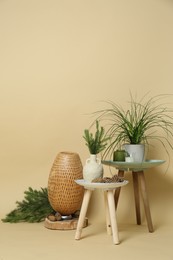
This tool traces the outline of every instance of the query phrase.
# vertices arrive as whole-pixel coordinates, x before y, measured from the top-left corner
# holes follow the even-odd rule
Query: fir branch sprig
[[[87,147],[88,147],[91,154],[97,154],[104,150],[106,148],[107,142],[109,138],[110,137],[105,137],[105,131],[103,127],[101,126],[99,129],[99,123],[96,119],[96,130],[95,135],[92,133],[87,129],[84,130],[84,134],[83,138],[85,139],[86,143],[85,143]]]
[[[18,201],[16,202],[17,206],[16,209],[12,210],[10,213],[8,213],[4,219],[1,220],[4,222],[9,222],[13,223],[22,222],[28,222],[32,223],[36,222],[40,222],[44,220],[46,216],[54,211],[51,206],[49,202],[48,197],[47,188],[41,188],[41,190],[35,190],[30,187],[29,187],[27,191],[24,192],[25,196],[24,195],[24,200],[20,202]]]

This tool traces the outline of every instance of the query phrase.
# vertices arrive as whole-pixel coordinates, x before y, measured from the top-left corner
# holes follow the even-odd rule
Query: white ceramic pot
[[[97,159],[97,155],[93,154],[92,155],[91,153],[90,158],[87,159],[86,162],[85,166],[83,168],[83,176],[84,180],[91,182],[93,179],[101,177],[102,179],[103,175],[103,167],[101,163],[101,161],[98,157]]]
[[[139,162],[139,163],[145,160],[145,145],[143,144],[124,144],[123,146],[125,150],[132,158],[134,162]]]

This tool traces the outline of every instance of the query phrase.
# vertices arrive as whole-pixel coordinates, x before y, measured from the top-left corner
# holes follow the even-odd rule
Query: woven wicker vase
[[[70,215],[74,213],[79,210],[82,202],[84,189],[83,187],[76,184],[74,180],[83,178],[82,170],[83,170],[82,164],[79,156],[77,153],[67,152],[60,152],[55,159],[49,176],[48,183],[48,195],[49,201],[53,209],[58,212],[62,215]]]

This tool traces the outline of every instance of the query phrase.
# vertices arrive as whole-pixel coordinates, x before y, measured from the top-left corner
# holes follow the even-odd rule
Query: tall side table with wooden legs
[[[103,164],[115,167],[118,169],[118,176],[120,177],[124,177],[124,174],[126,170],[131,171],[133,178],[134,197],[135,199],[136,219],[137,225],[141,225],[140,201],[140,193],[142,198],[144,206],[145,214],[147,222],[149,232],[154,232],[153,225],[150,210],[149,201],[146,186],[144,171],[145,170],[152,167],[157,166],[165,162],[166,161],[160,160],[149,160],[141,163],[128,162],[128,163],[124,162],[104,161],[102,162]],[[115,197],[115,207],[117,207],[119,197],[120,193],[121,187],[120,187],[115,190],[114,199]]]
[[[113,238],[113,243],[115,244],[119,244],[118,227],[117,228],[116,211],[114,197],[114,193],[116,189],[125,185],[129,182],[127,181],[120,182],[114,183],[89,183],[83,180],[76,180],[76,183],[80,185],[84,186],[85,190],[84,196],[80,213],[76,231],[75,238],[78,241],[81,237],[82,230],[90,200],[92,193],[95,189],[102,189],[104,192],[105,201],[106,213],[106,222],[107,232],[108,234],[112,234]]]

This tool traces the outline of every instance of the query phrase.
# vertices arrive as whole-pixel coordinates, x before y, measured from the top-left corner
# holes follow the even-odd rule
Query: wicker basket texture
[[[60,152],[56,157],[54,161],[53,165],[51,169],[48,181],[48,195],[49,201],[53,209],[58,212],[62,215],[70,215],[74,213],[80,209],[83,197],[84,191],[83,187],[76,184],[74,180],[83,178],[83,172],[82,174],[83,169],[81,161],[79,156],[77,153],[69,152]]]

